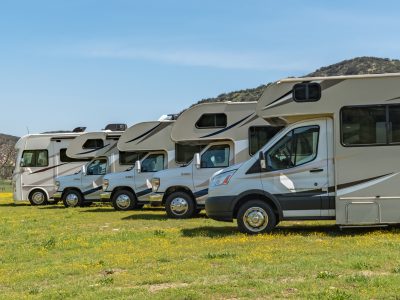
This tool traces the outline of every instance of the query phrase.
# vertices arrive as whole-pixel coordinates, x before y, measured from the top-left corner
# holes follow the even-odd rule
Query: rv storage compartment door
[[[346,214],[347,224],[355,225],[360,224],[369,224],[380,223],[380,206],[377,202],[371,201],[365,201],[361,202],[350,202],[346,204]]]

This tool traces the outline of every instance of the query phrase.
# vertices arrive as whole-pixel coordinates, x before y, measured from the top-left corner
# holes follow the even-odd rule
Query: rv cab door
[[[152,191],[150,181],[154,173],[163,170],[165,166],[165,160],[166,158],[164,153],[160,152],[161,153],[153,153],[149,154],[141,160],[141,168],[140,172],[135,171],[135,190],[136,194],[140,200],[146,200],[148,194]]]
[[[204,205],[208,194],[208,190],[209,180],[214,173],[220,170],[229,166],[231,161],[234,161],[233,156],[233,144],[228,142],[224,143],[220,143],[211,145],[202,152],[200,156],[200,166],[196,166],[195,162],[192,165],[193,171],[192,171],[194,190],[194,195],[196,199],[197,204]]]
[[[86,169],[86,173],[82,174],[81,189],[84,195],[85,199],[94,200],[99,199],[101,191],[103,178],[107,172],[107,158],[94,158],[88,165]]]
[[[267,170],[261,174],[263,189],[270,193],[275,195],[281,205],[283,212],[284,218],[304,218],[317,219],[331,216],[334,212],[333,202],[328,195],[329,177],[331,167],[328,162],[328,145],[332,145],[327,141],[331,136],[330,132],[331,126],[331,119],[321,119],[319,120],[305,122],[289,131],[271,147],[265,153]]]

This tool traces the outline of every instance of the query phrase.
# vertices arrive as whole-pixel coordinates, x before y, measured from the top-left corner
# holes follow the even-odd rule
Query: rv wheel
[[[195,211],[195,205],[193,200],[191,196],[184,192],[175,192],[168,196],[166,200],[165,207],[168,217],[181,219],[188,218],[192,217]]]
[[[258,200],[253,200],[248,202],[247,202],[241,206],[238,212],[237,218],[237,222],[239,230],[244,233],[251,234],[266,233],[272,231],[276,225],[276,217],[273,211],[269,205],[262,201]]]
[[[124,211],[131,210],[135,208],[136,203],[136,199],[133,193],[127,190],[118,190],[114,195],[111,201],[113,206],[115,210]]]
[[[74,207],[81,206],[83,202],[83,198],[80,192],[79,192],[75,190],[69,190],[65,192],[63,196],[63,203],[65,207]]]
[[[44,205],[48,204],[47,196],[44,191],[40,190],[35,190],[30,193],[29,197],[28,197],[31,204],[32,205],[36,206],[37,205]]]

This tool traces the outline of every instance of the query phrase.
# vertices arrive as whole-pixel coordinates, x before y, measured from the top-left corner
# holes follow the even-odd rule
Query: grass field
[[[282,223],[272,235],[248,236],[238,233],[234,223],[221,223],[205,218],[204,214],[198,218],[189,220],[167,220],[163,211],[152,209],[119,213],[107,206],[98,206],[87,208],[65,209],[61,206],[32,207],[27,204],[12,205],[11,194],[2,193],[0,197],[0,298],[18,299],[29,298],[57,299],[61,298],[106,299],[124,298],[129,299],[203,299],[274,298],[383,299],[400,297],[400,228],[341,230],[328,222]]]
[[[9,180],[1,180],[0,178],[0,193],[4,193],[5,192],[7,193],[12,192],[12,188],[11,181]]]

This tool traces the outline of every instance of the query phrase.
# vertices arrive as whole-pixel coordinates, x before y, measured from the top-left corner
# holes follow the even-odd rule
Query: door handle
[[[181,173],[181,176],[186,176],[193,175],[191,173]]]
[[[324,171],[324,169],[318,168],[313,168],[315,169],[312,169],[308,172],[312,173],[315,173]]]

